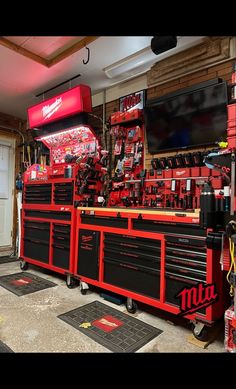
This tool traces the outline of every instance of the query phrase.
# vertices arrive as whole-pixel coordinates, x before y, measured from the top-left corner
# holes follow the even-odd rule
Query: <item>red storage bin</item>
[[[206,167],[201,167],[201,176],[203,177],[207,177],[211,176],[211,169],[209,169],[209,168],[205,166]]]
[[[227,131],[227,136],[230,137],[235,136],[236,134],[236,126],[232,127],[229,127]]]
[[[200,167],[192,167],[191,170],[191,177],[199,177],[200,175]]]
[[[228,121],[232,121],[236,122],[236,104],[231,104],[227,106],[228,110]]]
[[[156,177],[157,179],[162,178],[164,178],[164,170],[160,169],[157,169],[156,173]]]
[[[172,174],[173,176],[172,171],[173,173],[172,169],[167,169],[163,171],[164,173],[164,178],[172,178]]]
[[[231,148],[236,148],[236,136],[231,136],[233,137],[228,137],[227,139],[228,143],[228,147]]]
[[[184,178],[191,177],[191,172],[190,168],[177,168],[179,169],[174,169],[173,172],[173,178]]]
[[[214,169],[212,169],[212,173],[210,174],[214,177],[217,177],[221,175],[221,172]]]
[[[223,189],[223,181],[222,177],[213,177],[212,181],[211,179],[211,184],[213,189]]]
[[[233,120],[229,120],[227,121],[228,125],[228,128],[231,128],[229,129],[234,128],[236,127],[236,120],[235,119]]]

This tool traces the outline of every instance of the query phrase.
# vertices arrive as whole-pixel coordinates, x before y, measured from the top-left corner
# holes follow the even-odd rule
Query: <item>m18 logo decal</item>
[[[204,284],[202,281],[195,286],[183,288],[175,297],[180,299],[180,311],[179,315],[182,316],[193,313],[209,306],[216,302],[218,298],[218,294],[216,290],[216,284]]]
[[[131,111],[134,109],[143,109],[144,105],[144,97],[145,99],[144,91],[141,91],[134,93],[120,98],[120,111],[122,112]]]

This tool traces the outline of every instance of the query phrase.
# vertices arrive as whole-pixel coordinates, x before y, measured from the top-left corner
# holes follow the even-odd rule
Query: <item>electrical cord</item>
[[[231,238],[229,238],[229,242],[230,260],[230,267],[228,272],[226,278],[230,286],[230,291],[229,293],[232,298],[234,295],[234,287],[231,283],[229,278],[232,271],[233,266],[234,268],[234,272],[236,272],[236,264],[234,258],[234,243]]]

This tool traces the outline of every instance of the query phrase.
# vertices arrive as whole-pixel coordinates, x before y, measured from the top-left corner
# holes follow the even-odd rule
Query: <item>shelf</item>
[[[162,181],[175,180],[180,180],[195,179],[193,180],[200,179],[206,179],[209,177],[198,176],[200,177],[184,177],[176,178],[170,177],[172,178],[167,178],[145,179],[144,182]],[[141,180],[139,179],[137,180],[128,180],[124,182],[126,183],[130,183],[141,182]]]

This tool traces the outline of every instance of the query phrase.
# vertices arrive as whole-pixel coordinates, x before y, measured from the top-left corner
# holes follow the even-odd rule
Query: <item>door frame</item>
[[[15,182],[16,160],[16,136],[10,133],[6,133],[6,131],[2,131],[0,125],[0,145],[1,143],[4,145],[9,145],[12,151],[12,155],[10,155],[10,159],[12,174],[10,178],[9,176],[9,179],[11,183],[12,191],[8,193],[10,194],[8,195],[12,197],[11,207],[12,205],[12,223],[11,244],[8,246],[0,246],[0,253],[7,251],[11,251],[15,248],[16,228],[16,224],[17,220],[16,215],[16,195]]]

